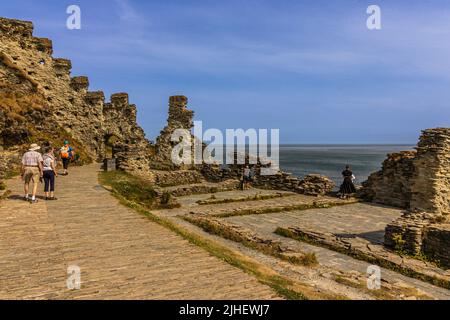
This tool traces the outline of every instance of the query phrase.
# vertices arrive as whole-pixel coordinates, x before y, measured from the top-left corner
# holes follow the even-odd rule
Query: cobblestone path
[[[72,168],[68,177],[57,177],[57,191],[58,201],[50,202],[41,201],[33,205],[17,198],[22,195],[22,184],[19,178],[10,181],[8,186],[12,191],[12,196],[0,203],[0,299],[274,299],[278,298],[272,289],[260,283],[253,277],[212,256],[174,233],[143,217],[134,211],[123,206],[105,190],[99,186],[97,181],[98,165],[91,165],[80,168]],[[78,266],[81,271],[81,290],[67,290],[68,266]]]

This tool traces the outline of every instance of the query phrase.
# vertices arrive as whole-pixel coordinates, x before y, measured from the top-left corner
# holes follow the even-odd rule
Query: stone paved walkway
[[[94,165],[81,168],[73,168],[69,177],[58,177],[57,182],[59,200],[54,202],[41,201],[32,206],[24,201],[12,198],[0,203],[0,299],[229,299],[274,299],[278,297],[270,288],[259,283],[256,279],[216,258],[177,235],[122,205],[104,189],[98,186],[97,177],[98,166]],[[80,266],[82,286],[80,290],[71,291],[66,288],[67,268],[72,265]],[[9,181],[9,187],[15,195],[21,195],[21,181],[17,179]]]

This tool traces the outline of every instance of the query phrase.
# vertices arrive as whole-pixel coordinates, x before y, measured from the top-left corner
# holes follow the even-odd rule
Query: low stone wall
[[[199,183],[203,181],[203,177],[198,171],[192,170],[180,170],[178,171],[151,171],[155,176],[155,183],[159,186],[165,187],[166,186],[187,185],[191,184],[195,184]]]
[[[424,231],[424,235],[422,247],[423,253],[427,256],[433,259],[437,259],[443,267],[450,268],[450,224],[441,224],[439,225],[433,225],[426,227]]]
[[[430,222],[417,214],[415,215],[407,212],[403,216],[387,225],[385,229],[385,238],[384,243],[386,247],[396,250],[404,251],[413,255],[419,255],[422,249],[423,233],[424,227]]]
[[[302,179],[293,176],[292,174],[280,171],[272,175],[261,175],[261,164],[250,166],[254,173],[252,184],[255,187],[266,189],[290,191],[307,195],[324,195],[331,192],[335,185],[332,180],[324,176],[316,174],[311,174],[306,176]],[[208,181],[218,182],[228,179],[234,179],[241,180],[245,165],[230,165],[226,168],[221,168],[218,166],[204,165],[201,171],[202,173]]]
[[[416,256],[425,255],[428,259],[437,261],[442,267],[450,267],[450,224],[446,216],[437,216],[433,214],[425,213],[417,213],[405,212],[403,216],[387,225],[385,232],[385,246],[398,251],[405,252],[411,255]]]

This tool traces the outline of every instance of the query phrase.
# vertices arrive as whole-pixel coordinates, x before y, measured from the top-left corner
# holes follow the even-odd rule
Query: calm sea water
[[[310,173],[317,173],[325,175],[331,178],[338,186],[342,182],[341,173],[345,168],[345,165],[349,164],[356,177],[356,183],[359,184],[367,179],[370,174],[380,169],[383,161],[386,159],[386,155],[390,153],[407,150],[411,150],[415,147],[412,145],[280,145],[280,166],[283,171],[290,172],[299,177],[302,177]]]

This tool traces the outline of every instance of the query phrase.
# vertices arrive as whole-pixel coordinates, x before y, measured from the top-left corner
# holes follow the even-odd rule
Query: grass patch
[[[197,201],[197,204],[201,205],[220,204],[238,202],[252,201],[263,200],[285,197],[294,195],[295,194],[285,193],[280,193],[276,194],[268,194],[264,195],[260,194],[257,194],[253,196],[242,197],[240,198],[235,198],[217,199],[213,196],[209,199],[201,200]]]
[[[131,201],[139,204],[149,209],[166,209],[175,208],[180,206],[170,194],[170,193],[165,192],[160,196],[154,189],[153,184],[144,179],[123,171],[112,171],[110,172],[101,172],[99,178],[100,182],[104,185],[110,186],[114,192]]]
[[[227,218],[225,217],[239,216],[261,214],[276,213],[283,212],[299,210],[320,209],[327,208],[333,208],[331,207],[346,205],[358,202],[357,200],[355,201],[347,202],[337,201],[333,201],[324,203],[316,202],[306,204],[299,204],[283,206],[279,206],[267,207],[255,209],[245,209],[228,212],[223,213],[215,215],[213,217]]]

